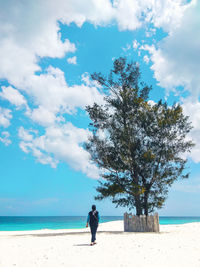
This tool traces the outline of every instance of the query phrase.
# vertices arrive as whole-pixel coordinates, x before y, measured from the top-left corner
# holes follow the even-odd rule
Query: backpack
[[[90,220],[89,221],[90,225],[98,224],[98,211],[94,210],[96,211],[91,211],[89,212]]]

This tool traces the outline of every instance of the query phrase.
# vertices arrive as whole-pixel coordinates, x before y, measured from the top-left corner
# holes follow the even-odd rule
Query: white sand
[[[193,223],[181,225],[161,226],[161,231],[159,234],[153,233],[123,233],[123,221],[117,221],[100,224],[97,235],[97,240],[98,244],[94,246],[89,246],[90,240],[90,234],[87,229],[79,230],[44,230],[24,232],[0,232],[0,267],[9,267],[13,266],[26,267],[38,266],[45,267],[58,267],[62,266],[73,267],[88,267],[92,266],[97,267],[114,267],[123,266],[142,267],[157,266],[161,267],[166,266],[173,267],[200,267],[200,223]]]

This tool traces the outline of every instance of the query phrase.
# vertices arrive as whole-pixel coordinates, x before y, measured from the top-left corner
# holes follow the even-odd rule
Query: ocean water
[[[0,231],[25,231],[30,230],[51,229],[76,229],[85,228],[87,216],[0,216]],[[195,222],[200,222],[200,217],[170,217],[160,216],[159,219],[161,225],[177,224],[181,224]],[[123,216],[101,216],[100,222],[106,222],[119,220],[123,220]]]

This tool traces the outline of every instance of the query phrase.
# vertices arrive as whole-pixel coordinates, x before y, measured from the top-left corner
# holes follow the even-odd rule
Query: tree
[[[137,63],[127,63],[126,58],[119,58],[114,61],[113,67],[108,77],[104,77],[101,73],[94,73],[91,77],[103,87],[106,95],[104,105],[95,104],[86,108],[91,120],[90,127],[92,131],[92,135],[85,145],[86,150],[90,153],[92,161],[98,166],[101,171],[103,179],[99,180],[99,185],[96,189],[99,194],[94,198],[100,200],[107,198],[111,198],[113,203],[117,206],[126,206],[130,209],[136,208],[136,215],[148,214],[158,208],[162,207],[167,196],[169,187],[178,179],[188,178],[189,174],[185,172],[187,160],[183,157],[183,153],[189,152],[193,145],[186,137],[192,127],[188,121],[188,117],[184,116],[180,104],[176,104],[169,106],[160,100],[157,104],[148,100],[149,91],[152,89],[140,81],[140,72]]]

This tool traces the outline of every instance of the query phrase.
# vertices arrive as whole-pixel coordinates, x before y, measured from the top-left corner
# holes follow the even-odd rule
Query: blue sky
[[[0,198],[0,215],[85,215],[94,202],[95,188],[98,183],[98,170],[89,160],[89,155],[82,147],[82,143],[87,140],[89,119],[84,109],[86,105],[96,102],[103,103],[103,95],[100,89],[89,77],[95,71],[107,74],[112,66],[114,59],[125,55],[129,60],[139,62],[143,80],[154,87],[149,98],[155,102],[162,98],[171,104],[175,101],[181,103],[185,114],[189,116],[194,128],[188,137],[194,140],[196,146],[188,157],[188,166],[191,174],[189,180],[179,181],[172,186],[164,208],[159,211],[160,215],[186,215],[200,216],[200,157],[200,77],[199,73],[200,65],[199,51],[200,43],[200,21],[198,13],[200,6],[199,1],[181,1],[161,0],[158,5],[154,1],[122,0],[82,1],[78,0],[60,1],[17,1],[0,1],[0,114],[0,171],[1,175]],[[109,199],[96,204],[102,215],[122,215],[126,209],[115,208]]]

